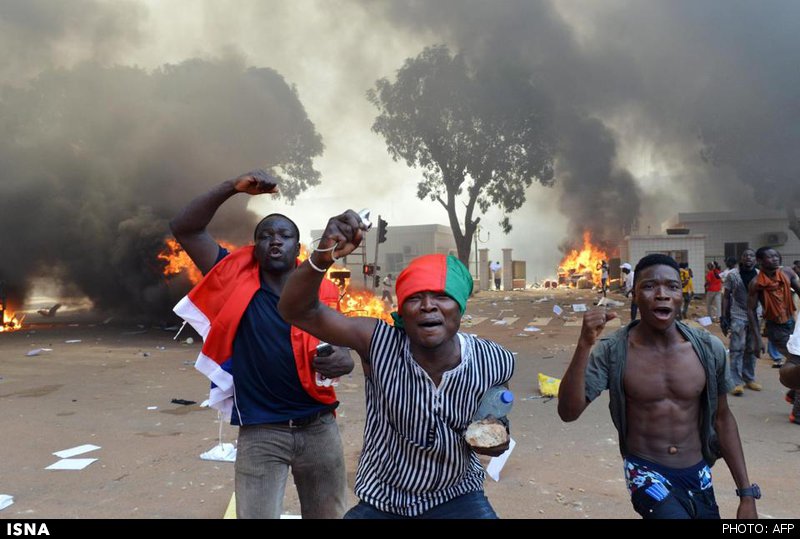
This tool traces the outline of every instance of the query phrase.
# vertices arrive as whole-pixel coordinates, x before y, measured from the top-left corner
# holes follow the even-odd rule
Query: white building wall
[[[794,233],[788,229],[788,220],[783,212],[757,210],[749,212],[712,212],[678,213],[663,224],[663,228],[688,228],[691,235],[706,235],[705,263],[715,260],[724,268],[725,243],[745,243],[754,250],[766,245],[774,246],[782,255],[784,265],[791,265],[792,261],[800,258],[800,241]],[[766,234],[784,233],[787,241],[782,244],[770,244],[766,239]]]
[[[649,254],[658,252],[687,251],[689,267],[693,270],[694,277],[693,281],[695,293],[704,293],[705,271],[705,249],[706,237],[702,235],[664,235],[630,236],[625,239],[629,256],[628,262],[634,267],[640,259]]]

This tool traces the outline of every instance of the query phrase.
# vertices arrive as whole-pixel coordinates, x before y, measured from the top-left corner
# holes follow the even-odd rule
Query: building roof
[[[688,212],[675,214],[666,221],[662,223],[662,229],[672,228],[680,224],[685,224],[701,222],[751,221],[762,220],[787,220],[786,212],[782,210],[772,210],[755,207],[752,211],[748,210],[747,212],[739,211],[709,212]]]

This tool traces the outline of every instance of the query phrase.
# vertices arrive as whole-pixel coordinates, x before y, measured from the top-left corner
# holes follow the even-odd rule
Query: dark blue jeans
[[[689,490],[675,485],[664,500],[657,501],[647,495],[644,488],[637,490],[633,495],[631,501],[635,510],[645,519],[721,519],[712,486],[705,490]]]
[[[483,491],[477,491],[462,495],[435,507],[415,517],[408,517],[382,511],[367,503],[361,501],[344,515],[344,519],[405,519],[409,518],[428,519],[497,519],[498,517],[491,506]]]

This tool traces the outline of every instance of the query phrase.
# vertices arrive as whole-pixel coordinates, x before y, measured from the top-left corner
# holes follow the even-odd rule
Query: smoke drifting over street
[[[128,66],[103,66],[95,62],[83,62],[69,68],[45,68],[25,85],[4,87],[0,104],[2,182],[0,186],[0,229],[4,230],[0,251],[0,278],[5,281],[11,304],[21,304],[33,276],[52,276],[75,286],[102,310],[155,315],[167,313],[181,291],[167,288],[156,257],[168,232],[167,222],[187,200],[233,173],[259,167],[273,167],[284,178],[282,194],[291,199],[304,187],[318,183],[319,174],[312,166],[312,157],[322,152],[322,144],[294,90],[278,73],[268,68],[247,68],[238,57],[213,60],[190,60],[150,71]],[[231,240],[246,241],[250,232],[242,224],[244,212],[242,199],[228,204],[215,221],[215,233]]]
[[[165,285],[155,257],[167,233],[166,223],[189,199],[221,180],[256,167],[275,166],[287,180],[282,193],[291,199],[307,186],[321,185],[298,196],[296,210],[303,233],[348,206],[371,206],[393,225],[446,221],[440,207],[413,197],[421,173],[389,160],[383,140],[369,130],[377,112],[365,98],[366,91],[428,45],[443,44],[475,66],[504,65],[528,72],[531,84],[546,95],[558,136],[554,187],[531,186],[527,205],[510,217],[514,229],[507,245],[496,227],[491,237],[494,247],[514,246],[515,258],[528,260],[529,268],[553,267],[558,258],[557,245],[573,247],[587,228],[601,244],[611,247],[629,230],[658,225],[677,211],[743,209],[753,198],[774,207],[800,202],[800,165],[791,155],[800,144],[800,109],[797,104],[800,3],[792,2],[611,1],[599,3],[575,1],[386,0],[382,2],[238,2],[235,11],[213,1],[187,3],[12,0],[0,4],[0,277],[7,282],[14,302],[22,302],[33,276],[50,276],[77,288],[103,309],[136,313],[167,313],[177,291]],[[258,215],[244,212],[245,197],[227,203],[213,223],[216,236],[245,241]],[[504,217],[491,212],[481,221],[487,228]],[[556,207],[564,217],[545,213]]]

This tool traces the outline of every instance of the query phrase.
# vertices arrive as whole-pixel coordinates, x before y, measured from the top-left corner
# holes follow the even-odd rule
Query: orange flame
[[[595,285],[601,285],[601,272],[600,268],[602,261],[607,261],[608,257],[607,253],[591,243],[591,233],[587,231],[583,235],[583,248],[579,251],[574,249],[564,257],[559,266],[559,274],[565,276],[568,284],[575,285],[578,278],[583,277],[589,278],[593,281]]]
[[[173,239],[169,238],[165,240],[165,248],[156,257],[165,263],[162,273],[167,277],[171,277],[179,274],[185,272],[192,285],[197,283],[203,278],[202,274],[188,255],[183,249],[178,242]],[[238,247],[225,241],[219,241],[220,245],[229,251],[235,250]]]
[[[22,328],[22,323],[25,317],[25,316],[20,317],[22,318],[17,319],[16,315],[7,311],[3,311],[3,317],[2,324],[0,324],[0,332],[9,332],[18,330]]]
[[[393,321],[385,303],[371,292],[366,290],[348,290],[344,294],[340,300],[340,309],[346,316],[359,317],[357,316],[378,318],[392,325]]]
[[[325,276],[339,286],[341,296],[339,305],[342,312],[348,316],[362,316],[378,318],[392,324],[392,321],[389,310],[382,300],[369,291],[350,289],[349,270],[340,266],[332,265]],[[158,259],[164,261],[163,275],[170,278],[185,271],[191,283],[195,284],[202,279],[202,275],[178,242],[168,237],[165,241],[165,248],[157,255]],[[308,248],[301,243],[298,259],[302,262],[308,258],[310,254]],[[235,245],[220,241],[221,245],[230,251],[237,249]],[[343,278],[332,278],[331,273],[348,274]]]
[[[305,261],[309,256],[309,252],[305,244],[301,243],[300,246],[300,252],[298,256],[298,260],[301,262]]]

